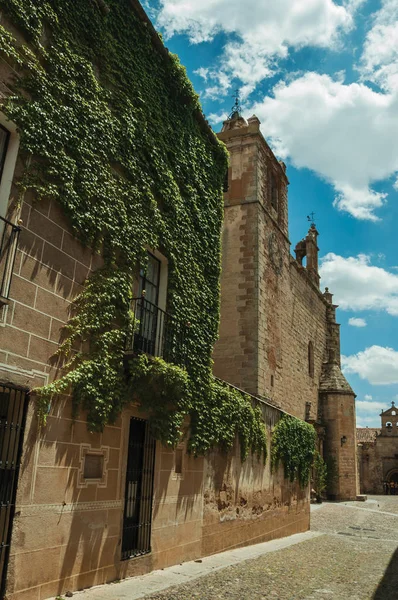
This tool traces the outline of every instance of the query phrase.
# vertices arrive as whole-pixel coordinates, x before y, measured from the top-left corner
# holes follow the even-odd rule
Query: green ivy
[[[211,354],[217,337],[219,318],[221,232],[223,216],[222,186],[228,159],[225,147],[199,122],[200,103],[177,57],[156,51],[152,33],[132,8],[130,0],[42,0],[0,0],[1,11],[24,35],[27,43],[23,46],[0,24],[0,51],[20,74],[13,93],[0,108],[16,123],[21,137],[21,151],[27,167],[19,182],[21,197],[28,191],[38,200],[49,197],[60,204],[78,240],[104,256],[104,267],[90,278],[73,305],[73,312],[58,353],[65,375],[39,391],[39,411],[44,419],[50,401],[56,394],[72,392],[75,413],[86,410],[89,428],[95,431],[114,421],[127,402],[139,396],[144,409],[149,410],[154,433],[166,443],[175,444],[185,414],[191,416],[191,451],[200,454],[218,444],[229,448],[238,433],[244,458],[249,450],[266,453],[265,427],[258,408],[253,408],[249,398],[213,380]],[[127,372],[123,361],[125,342],[132,334],[131,289],[139,265],[144,263],[147,248],[157,248],[169,259],[168,310],[179,323],[190,323],[186,369],[141,357],[129,363]]]
[[[293,481],[297,480],[303,488],[308,484],[315,451],[316,433],[313,426],[301,420],[291,416],[284,415],[273,429],[272,440],[271,461],[273,469],[277,468],[280,462],[283,464],[285,477]]]
[[[327,481],[328,473],[327,466],[323,458],[319,452],[315,451],[313,463],[313,475],[314,473],[313,482],[313,487],[317,495],[317,498],[320,499],[327,486]]]

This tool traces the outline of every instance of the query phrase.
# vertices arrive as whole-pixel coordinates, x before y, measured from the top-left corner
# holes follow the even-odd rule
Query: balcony
[[[126,357],[140,353],[144,353],[156,357],[160,357],[167,361],[181,366],[185,365],[187,349],[186,346],[187,338],[188,324],[183,324],[175,319],[170,315],[143,297],[133,298],[134,328],[134,332],[132,338],[128,342],[126,349]]]
[[[1,217],[0,218],[0,306],[8,303],[11,283],[19,237],[21,229],[20,227]]]

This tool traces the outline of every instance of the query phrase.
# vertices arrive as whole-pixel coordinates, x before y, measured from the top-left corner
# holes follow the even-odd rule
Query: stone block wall
[[[302,490],[297,483],[291,483],[284,478],[282,465],[276,472],[271,472],[270,449],[273,428],[280,418],[281,414],[278,410],[262,403],[263,416],[267,426],[268,448],[268,458],[265,466],[262,459],[251,454],[243,464],[240,459],[240,450],[238,443],[227,456],[217,452],[212,453],[205,459],[204,486],[203,540],[203,555],[231,549],[249,544],[258,543],[304,531],[310,528],[310,512],[308,488]]]
[[[258,215],[259,223],[259,335],[259,364],[258,393],[270,398],[285,410],[304,420],[306,413],[306,403],[311,401],[311,416],[316,418],[318,414],[318,390],[326,344],[326,307],[322,296],[309,279],[304,268],[299,266],[290,255],[289,242],[282,233],[274,229],[272,218],[261,208]],[[313,375],[310,376],[308,350],[311,341],[314,351],[314,362]],[[273,248],[269,238],[273,235],[278,249]],[[282,258],[280,270],[277,255],[279,251]]]
[[[285,410],[301,418],[306,417],[306,403],[311,402],[311,416],[316,418],[318,413],[318,390],[327,339],[326,302],[304,268],[291,257],[288,230],[287,180],[284,165],[278,162],[260,132],[258,119],[252,117],[247,124],[231,129],[225,128],[218,137],[227,144],[230,155],[229,189],[225,196],[225,213],[223,234],[221,292],[221,320],[218,340],[213,353],[215,375],[253,394],[269,398]],[[270,173],[278,183],[278,206],[276,211],[270,200]],[[308,346],[311,341],[314,349],[314,362],[313,375],[309,373]]]

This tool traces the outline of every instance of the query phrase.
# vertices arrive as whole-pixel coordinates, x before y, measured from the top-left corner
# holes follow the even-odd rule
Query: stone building
[[[392,401],[391,407],[381,412],[381,428],[357,428],[357,445],[358,469],[361,493],[367,493],[380,494],[384,493],[384,483],[398,482],[398,410]]]
[[[291,256],[288,232],[288,181],[285,164],[277,160],[261,133],[259,120],[254,116],[246,120],[236,110],[225,123],[219,137],[226,145],[230,154],[228,190],[225,194],[221,292],[221,318],[219,338],[214,351],[214,371],[217,376],[259,397],[270,399],[277,406],[300,418],[314,423],[318,430],[321,451],[335,475],[328,495],[335,499],[355,499],[357,492],[356,476],[355,395],[340,369],[340,327],[336,322],[336,306],[328,289],[321,293],[318,269],[318,231],[313,223],[306,237],[295,246],[296,259]]]
[[[242,463],[237,444],[230,453],[214,451],[199,459],[186,452],[186,439],[174,450],[151,437],[147,415],[133,398],[116,419],[98,432],[88,432],[86,413],[74,414],[71,397],[66,391],[47,406],[46,424],[37,418],[34,389],[58,379],[64,372],[55,358],[74,299],[82,290],[84,282],[104,265],[105,252],[90,250],[91,238],[77,237],[75,217],[81,207],[76,193],[74,208],[66,211],[61,194],[44,193],[36,178],[23,179],[26,167],[33,164],[50,179],[56,190],[59,182],[53,170],[42,169],[53,152],[64,152],[57,175],[72,167],[78,175],[81,165],[70,162],[69,148],[93,152],[96,165],[105,161],[124,194],[131,181],[128,164],[116,163],[107,136],[116,113],[124,116],[125,144],[152,143],[144,117],[130,120],[124,102],[144,113],[141,95],[148,83],[135,42],[144,38],[151,65],[157,65],[156,85],[190,110],[180,137],[192,146],[204,145],[203,172],[210,167],[219,144],[181,82],[179,73],[137,0],[114,1],[90,0],[81,7],[64,0],[41,22],[49,3],[37,10],[34,0],[9,1],[0,14],[0,107],[19,89],[27,68],[37,69],[44,91],[60,73],[49,63],[50,49],[78,71],[78,79],[63,76],[63,84],[31,101],[32,83],[21,95],[28,106],[30,119],[23,120],[17,103],[14,122],[0,111],[0,497],[0,597],[9,600],[37,600],[159,568],[227,549],[309,529],[309,491],[285,480],[282,467],[274,472],[254,455]],[[318,422],[318,390],[322,396],[325,423],[334,423],[336,437],[345,435],[348,442],[340,447],[326,431],[326,442],[342,468],[350,459],[353,394],[340,377],[337,327],[330,295],[322,296],[316,285],[317,270],[306,269],[288,255],[286,175],[260,135],[256,119],[247,126],[242,119],[242,141],[236,135],[232,144],[223,132],[232,157],[231,186],[226,199],[222,330],[216,353],[216,374],[253,395],[252,401],[260,406],[268,435],[269,455],[272,429],[284,413],[275,404],[302,418]],[[178,277],[191,249],[173,238],[183,209],[165,204],[165,197],[150,198],[149,172],[143,176],[142,194],[147,193],[154,218],[162,212],[162,238],[158,247],[144,246],[150,252],[146,268],[135,274],[141,324],[128,349],[138,346],[149,354],[165,356],[166,322],[176,329],[189,324],[166,312],[187,293]],[[197,273],[190,262],[184,279],[202,284],[190,320],[207,318],[210,285],[218,302],[219,249],[221,195],[219,187],[202,213],[192,210],[183,233],[195,235],[196,252],[210,257],[207,271]],[[91,47],[99,43],[89,27],[95,22],[105,44],[112,40],[141,62],[135,82],[143,87],[127,99],[127,62],[115,71],[100,112],[106,122],[96,149],[89,142],[97,132],[86,130],[84,139],[73,137],[79,122],[71,120],[70,94],[81,91],[83,125],[95,109],[92,101],[109,66]],[[223,370],[220,358],[227,319],[237,327],[227,345],[236,353],[235,370]],[[62,26],[62,18],[75,18],[75,11],[84,9],[83,20],[73,23],[71,39],[60,48],[51,28]],[[171,132],[176,126],[176,115],[163,105],[161,120]],[[114,30],[108,28],[108,15],[122,3],[125,10]],[[66,136],[44,121],[49,113],[67,123]],[[177,181],[182,167],[171,146],[168,166]],[[33,131],[42,134],[36,157],[25,129],[33,125]],[[292,315],[303,336],[288,350]],[[67,54],[72,39],[82,27],[87,31],[78,43],[81,53]],[[228,305],[228,277],[238,285],[235,308]],[[312,228],[306,242],[307,261],[316,248],[316,231]],[[259,320],[257,309],[265,310],[268,301],[278,319]],[[204,190],[191,187],[186,193],[186,206]],[[335,495],[351,497],[355,492],[340,484]],[[78,213],[89,233],[91,217]],[[259,177],[264,168],[271,168],[272,179]],[[214,340],[199,339],[205,353]],[[286,293],[287,309],[281,312],[280,295]],[[111,96],[121,81],[124,89],[116,98]],[[290,361],[289,375],[286,379],[281,368]],[[164,68],[170,69],[171,79],[162,78]],[[87,191],[87,182],[83,177],[79,189]],[[262,208],[273,198],[269,214]],[[228,348],[224,348],[224,358],[232,362]],[[254,297],[261,280],[262,296]],[[34,51],[41,53],[39,62],[33,61]],[[119,242],[129,233],[128,222]],[[152,334],[142,331],[145,322]],[[109,226],[118,226],[117,217]]]

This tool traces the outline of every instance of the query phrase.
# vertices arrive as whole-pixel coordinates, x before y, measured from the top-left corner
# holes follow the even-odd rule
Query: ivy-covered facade
[[[235,539],[237,544],[248,543],[256,526],[258,541],[308,528],[308,480],[298,470],[289,482],[281,466],[271,469],[271,436],[282,411],[212,375],[212,353],[219,326],[223,191],[229,154],[205,122],[198,99],[177,58],[169,54],[137,0],[50,0],[39,3],[29,0],[0,0],[0,225],[2,233],[0,267],[0,446],[6,457],[7,497],[1,498],[3,526],[0,597],[41,599],[187,560],[223,549]],[[302,439],[309,466],[315,442],[310,425],[294,419]],[[239,519],[235,507],[236,489],[243,497],[254,498],[260,489],[265,502],[254,511],[251,502],[243,502]],[[229,521],[231,512],[235,521],[224,538],[214,525]]]

